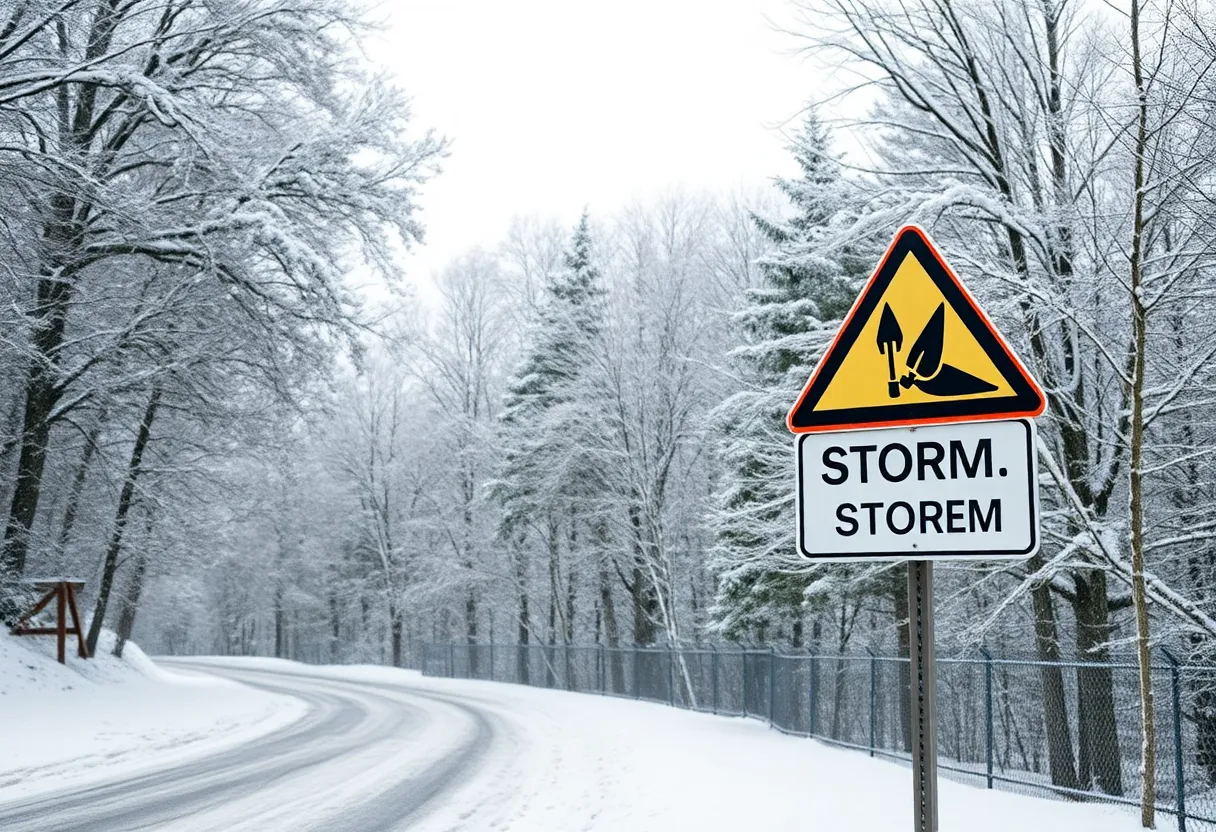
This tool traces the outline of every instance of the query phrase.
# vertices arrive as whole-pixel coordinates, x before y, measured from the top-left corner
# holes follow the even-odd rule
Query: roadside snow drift
[[[687,712],[657,704],[488,682],[421,677],[416,672],[369,666],[310,666],[268,659],[207,659],[220,667],[259,669],[287,678],[296,674],[414,692],[441,717],[435,699],[474,712],[491,727],[493,742],[467,773],[427,805],[427,811],[400,828],[416,832],[539,832],[766,831],[771,832],[903,832],[912,827],[911,773],[907,767],[807,739],[783,735],[754,720]],[[942,779],[939,785],[940,832],[1135,832],[1139,816],[1127,808],[1049,800],[982,789]]]
[[[486,682],[420,679],[421,689],[442,692],[493,715],[513,742],[498,744],[499,759],[487,761],[483,775],[459,791],[425,822],[410,828],[419,832],[451,832],[482,829],[644,832],[651,830],[837,832],[902,832],[912,827],[911,773],[908,767],[805,739],[783,735],[754,720],[686,712],[661,705]],[[940,832],[1135,832],[1139,818],[1127,809],[1033,798],[999,791],[989,791],[942,779],[939,785]],[[384,678],[381,671],[368,669],[363,678]]]
[[[96,664],[59,668],[47,654],[0,635],[0,732],[7,752],[0,761],[0,826],[15,831],[129,832],[134,828],[180,832],[620,832],[785,832],[903,832],[911,827],[911,777],[907,767],[775,732],[757,721],[686,712],[655,704],[485,682],[425,678],[414,672],[375,667],[315,667],[267,659],[184,659],[181,674],[157,669],[135,649],[123,664],[104,653]],[[1135,832],[1137,816],[1127,809],[1033,798],[940,781],[941,832]],[[287,730],[274,730],[297,717],[308,699],[324,704]],[[88,778],[109,782],[80,795],[74,785]],[[17,792],[41,790],[40,799],[13,802]],[[242,750],[213,758],[203,755],[238,744]],[[151,767],[163,773],[140,781],[132,776]],[[243,680],[243,684],[206,678],[211,673]]]
[[[74,642],[69,645],[67,665],[57,664],[54,637],[15,637],[0,627],[0,731],[4,752],[0,757],[0,802],[159,768],[246,742],[284,727],[305,715],[306,706],[298,699],[270,694],[211,676],[170,672],[155,665],[134,643],[128,642],[121,661],[112,655],[114,634],[103,630],[97,656],[86,661],[76,657]]]

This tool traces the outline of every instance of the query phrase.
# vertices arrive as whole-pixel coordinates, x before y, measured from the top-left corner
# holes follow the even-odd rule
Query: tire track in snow
[[[320,832],[386,832],[399,827],[471,773],[494,741],[494,726],[474,707],[402,688],[296,673],[278,673],[232,666],[179,664],[230,678],[268,691],[300,698],[310,706],[308,715],[285,729],[244,746],[159,771],[76,790],[0,805],[0,828],[8,832],[133,832],[163,829],[197,829],[316,830]],[[449,724],[438,733],[450,735],[424,759],[396,760],[397,753],[427,731],[430,722],[452,721],[453,711],[466,726],[452,738]],[[402,763],[400,773],[384,772],[385,766]]]

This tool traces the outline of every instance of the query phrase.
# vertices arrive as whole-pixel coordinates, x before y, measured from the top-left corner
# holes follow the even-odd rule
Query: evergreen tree
[[[504,425],[532,424],[537,416],[570,399],[573,383],[579,377],[588,346],[599,333],[603,314],[601,276],[593,261],[589,216],[584,212],[575,230],[570,249],[564,256],[564,267],[545,284],[543,302],[529,340],[523,364],[508,386],[502,418]]]
[[[744,388],[716,408],[713,415],[723,470],[715,495],[711,520],[717,538],[710,561],[718,578],[718,595],[714,610],[715,628],[734,639],[748,634],[771,639],[779,634],[772,629],[788,622],[792,641],[801,641],[801,604],[818,574],[799,559],[795,543],[795,501],[791,475],[793,456],[784,418],[867,275],[867,262],[848,249],[826,253],[826,239],[848,210],[848,191],[837,159],[830,154],[828,133],[813,110],[790,148],[802,172],[797,179],[778,178],[776,185],[795,209],[792,217],[782,220],[753,215],[753,220],[775,248],[758,262],[763,284],[746,292],[744,307],[733,319],[742,343],[728,355]]]
[[[537,319],[530,332],[522,364],[508,385],[501,418],[500,446],[504,455],[491,492],[503,507],[499,535],[513,550],[519,597],[517,613],[520,643],[528,643],[531,624],[527,595],[528,573],[527,540],[539,532],[547,553],[550,589],[548,630],[552,642],[560,617],[569,636],[573,588],[567,579],[563,594],[559,556],[559,535],[571,541],[577,537],[570,525],[581,522],[574,509],[584,504],[595,475],[581,453],[578,429],[588,421],[577,413],[585,399],[576,392],[603,324],[605,291],[595,263],[588,215],[584,213],[576,228],[561,270],[547,281]],[[561,593],[568,599],[565,610],[558,604]]]

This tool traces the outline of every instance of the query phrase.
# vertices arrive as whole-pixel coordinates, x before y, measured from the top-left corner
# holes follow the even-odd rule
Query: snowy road
[[[0,829],[10,832],[53,829],[59,832],[100,832],[125,830],[238,830],[303,829],[370,832],[408,828],[419,811],[474,770],[494,739],[491,721],[469,705],[398,687],[208,664],[203,669],[266,691],[298,697],[309,706],[308,716],[284,730],[246,746],[160,771],[22,802],[0,804]],[[173,663],[174,668],[188,668],[192,665]]]
[[[678,829],[731,832],[743,829],[900,832],[910,826],[910,776],[905,767],[773,732],[759,722],[678,711],[659,705],[499,684],[425,678],[413,672],[373,667],[308,667],[288,661],[211,659],[168,664],[171,669],[220,675],[257,689],[249,696],[285,695],[304,702],[307,715],[232,748],[158,765],[151,756],[144,772],[81,784],[72,781],[34,797],[0,802],[0,830],[7,832],[132,832],[143,829],[176,832],[481,832],[643,832]],[[942,832],[1065,832],[1133,830],[1133,814],[1124,810],[1035,799],[943,781],[941,785]]]

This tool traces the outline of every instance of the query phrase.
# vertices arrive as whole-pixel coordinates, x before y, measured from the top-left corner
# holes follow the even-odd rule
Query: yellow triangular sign
[[[1043,392],[919,227],[905,226],[899,232],[853,306],[786,420],[793,433],[1039,416],[1045,407]]]

